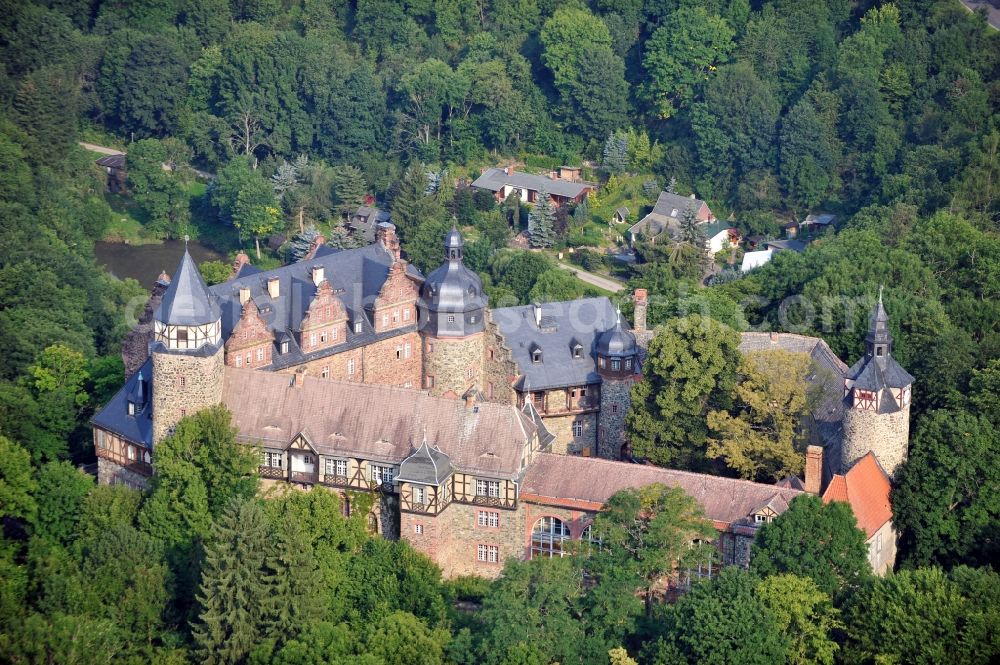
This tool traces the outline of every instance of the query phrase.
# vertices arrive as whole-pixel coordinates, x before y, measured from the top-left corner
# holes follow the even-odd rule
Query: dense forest
[[[672,663],[986,663],[999,655],[1000,585],[992,567],[1000,557],[1000,214],[1000,49],[995,32],[956,0],[876,2],[776,0],[143,0],[5,1],[0,23],[0,334],[6,350],[0,384],[0,660],[17,663],[197,662],[298,663]],[[253,458],[237,445],[224,410],[193,415],[160,448],[151,492],[97,486],[73,465],[94,460],[87,420],[122,384],[121,342],[147,295],[135,281],[113,279],[94,259],[94,243],[106,239],[153,240],[191,234],[228,255],[243,247],[263,267],[295,259],[319,232],[336,247],[356,245],[343,220],[369,199],[391,211],[408,259],[425,271],[439,262],[441,238],[454,217],[468,236],[466,263],[482,275],[493,304],[574,298],[596,292],[556,267],[554,254],[510,249],[511,237],[543,218],[546,248],[578,248],[573,261],[649,290],[659,349],[694,357],[691,386],[661,398],[670,366],[642,382],[629,427],[646,457],[662,464],[756,478],[794,468],[733,465],[717,448],[744,394],[733,332],[752,328],[820,335],[848,363],[862,354],[868,309],[882,285],[898,360],[915,377],[910,452],[893,493],[894,521],[901,534],[900,570],[883,579],[867,573],[864,542],[848,509],[804,498],[761,531],[750,571],[728,569],[668,603],[651,588],[705,526],[692,501],[660,487],[616,496],[600,515],[602,545],[565,558],[510,564],[499,581],[442,580],[435,566],[406,546],[369,536],[361,508],[347,517],[338,497],[322,491],[259,496]],[[821,210],[838,215],[837,227],[743,276],[726,261],[708,282],[696,235],[670,248],[639,243],[637,265],[618,265],[596,248],[609,239],[604,212],[625,200],[641,216],[664,187],[696,194],[747,235],[779,236],[782,222]],[[489,166],[513,164],[544,172],[560,164],[580,164],[601,189],[584,204],[543,214],[457,188]],[[127,150],[129,197],[112,195],[82,140]],[[227,277],[225,262],[202,266],[210,282]],[[692,316],[709,320],[693,333]]]

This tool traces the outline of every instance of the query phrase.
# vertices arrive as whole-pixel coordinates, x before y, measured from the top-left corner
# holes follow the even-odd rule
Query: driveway
[[[625,285],[621,282],[610,278],[590,273],[574,266],[559,262],[560,267],[573,273],[582,281],[586,283],[611,292],[616,293],[625,289]]]

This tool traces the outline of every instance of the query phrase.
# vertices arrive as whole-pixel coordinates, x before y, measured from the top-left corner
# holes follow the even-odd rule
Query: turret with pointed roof
[[[221,402],[224,373],[224,356],[221,332],[221,313],[217,302],[211,295],[186,247],[179,266],[153,315],[152,372],[153,429],[152,440],[154,445],[171,432],[181,418]]]
[[[624,420],[630,404],[630,392],[635,380],[638,367],[637,343],[634,333],[623,325],[620,310],[616,310],[615,324],[597,337],[595,348],[598,373],[601,377],[600,406],[598,421],[597,455],[609,459],[620,459],[629,455]]]
[[[880,287],[878,300],[871,312],[866,339],[866,353],[844,375],[845,410],[843,423],[844,429],[841,447],[840,472],[844,473],[858,460],[871,451],[890,475],[906,460],[908,444],[909,411],[913,378],[892,356],[892,336],[889,329],[889,319],[884,306]]]

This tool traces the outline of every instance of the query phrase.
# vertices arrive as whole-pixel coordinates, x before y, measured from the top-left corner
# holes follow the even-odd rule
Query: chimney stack
[[[239,298],[241,305],[245,305],[250,299],[250,290],[249,286],[241,285],[239,289]]]
[[[541,321],[542,317],[542,313],[541,304],[537,302],[532,304],[534,318],[536,326],[540,328]]]
[[[805,462],[804,483],[804,491],[817,495],[820,493],[822,481],[823,448],[815,445],[811,445],[807,447]]]
[[[644,288],[635,289],[634,298],[634,331],[637,333],[645,333],[647,329],[647,319],[648,291]]]
[[[326,240],[324,236],[318,234],[314,239],[312,244],[310,248],[302,260],[310,260],[315,257],[316,254],[321,247],[326,244]]]
[[[304,377],[306,372],[304,368],[299,368],[294,374],[293,386],[298,387],[302,387],[304,383]]]
[[[312,279],[313,283],[317,286],[324,281],[324,267],[320,265],[317,265],[312,267]]]
[[[394,261],[398,261],[401,257],[399,240],[396,231],[395,225],[389,222],[379,222],[376,226],[376,241],[380,243],[386,251],[390,253],[393,257]]]
[[[239,276],[243,266],[250,264],[250,259],[248,255],[241,250],[236,256],[232,266],[231,279]]]
[[[269,296],[273,299],[277,299],[280,295],[280,283],[279,278],[275,277],[270,277],[267,281],[267,288]]]
[[[473,408],[476,403],[476,394],[474,389],[469,389],[464,396],[465,400],[465,404],[467,408]]]

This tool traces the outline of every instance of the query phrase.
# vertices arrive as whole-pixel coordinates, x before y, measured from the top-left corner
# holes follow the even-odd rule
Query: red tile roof
[[[869,539],[887,522],[891,520],[892,514],[890,498],[891,484],[888,476],[875,457],[874,453],[870,452],[861,459],[844,475],[839,474],[834,476],[823,495],[823,500],[826,504],[832,501],[843,501],[849,503],[860,527]]]
[[[537,455],[525,474],[521,495],[524,500],[555,505],[563,505],[588,510],[597,510],[614,494],[623,489],[636,488],[655,483],[678,486],[699,502],[705,511],[706,517],[718,523],[731,524],[746,520],[751,514],[768,505],[778,513],[783,512],[791,500],[803,492],[794,489],[736,479],[608,460],[543,453]]]

